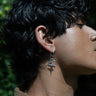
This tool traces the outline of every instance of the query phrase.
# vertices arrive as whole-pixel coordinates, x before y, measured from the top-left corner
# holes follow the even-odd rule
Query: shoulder
[[[30,96],[26,93],[21,91],[19,88],[15,88],[14,96]]]

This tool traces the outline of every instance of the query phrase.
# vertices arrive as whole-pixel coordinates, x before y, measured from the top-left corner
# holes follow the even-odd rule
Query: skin
[[[68,28],[64,34],[60,36],[53,39],[45,38],[44,37],[46,31],[47,33],[47,30],[45,26],[41,25],[36,28],[35,32],[36,38],[40,45],[44,48],[51,53],[54,49],[55,53],[56,62],[53,63],[57,66],[55,66],[53,71],[50,74],[50,71],[48,69],[48,61],[44,62],[43,63],[39,70],[39,73],[35,81],[30,87],[28,91],[28,95],[31,96],[73,96],[76,89],[78,85],[77,84],[78,75],[79,76],[82,74],[91,74],[96,72],[96,40],[96,31],[90,27],[86,25],[83,25],[82,28],[77,25],[80,24],[82,24],[82,22],[78,22],[78,24],[70,28]]]
[[[75,25],[74,27],[67,29],[67,30],[66,34],[62,35],[61,37],[57,37],[56,40],[55,44],[56,46],[56,57],[58,62],[61,66],[67,70],[70,70],[78,72],[78,74],[90,74],[92,72],[96,71],[96,43],[95,45],[96,41],[96,31],[89,27],[85,25],[81,28],[79,28],[79,27]],[[94,37],[95,35],[95,39]]]

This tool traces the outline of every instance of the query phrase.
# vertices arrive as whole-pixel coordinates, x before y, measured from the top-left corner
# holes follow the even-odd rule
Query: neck
[[[54,71],[52,71],[51,75],[50,72],[47,67],[40,69],[37,77],[33,84],[31,85],[28,91],[28,95],[31,96],[73,96],[74,94],[75,89],[76,91],[77,85],[77,77],[74,73],[65,71],[62,72],[61,68],[57,65],[56,66],[54,69]]]

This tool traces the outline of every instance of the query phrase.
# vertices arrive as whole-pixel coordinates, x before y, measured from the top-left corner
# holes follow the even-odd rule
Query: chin
[[[84,70],[80,71],[80,75],[89,75],[96,74],[96,69],[86,68],[87,69],[82,69]]]
[[[78,65],[79,69],[76,70],[78,71],[79,70],[81,74],[86,75],[96,74],[96,60],[90,59],[86,61],[84,61],[79,67]]]
[[[96,74],[96,66],[86,66],[82,65],[83,66],[75,66],[75,69],[72,71],[74,71],[79,75],[87,75]],[[91,65],[93,63],[89,64]],[[87,62],[87,64],[88,64],[88,63]]]

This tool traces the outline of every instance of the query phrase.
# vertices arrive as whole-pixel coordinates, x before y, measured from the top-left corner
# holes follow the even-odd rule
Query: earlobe
[[[42,25],[38,26],[37,26],[35,30],[35,35],[38,42],[43,48],[50,52],[54,51],[52,50],[56,51],[53,49],[55,49],[54,42],[54,40],[48,38],[48,36],[46,36],[46,35],[48,31],[46,27]]]

